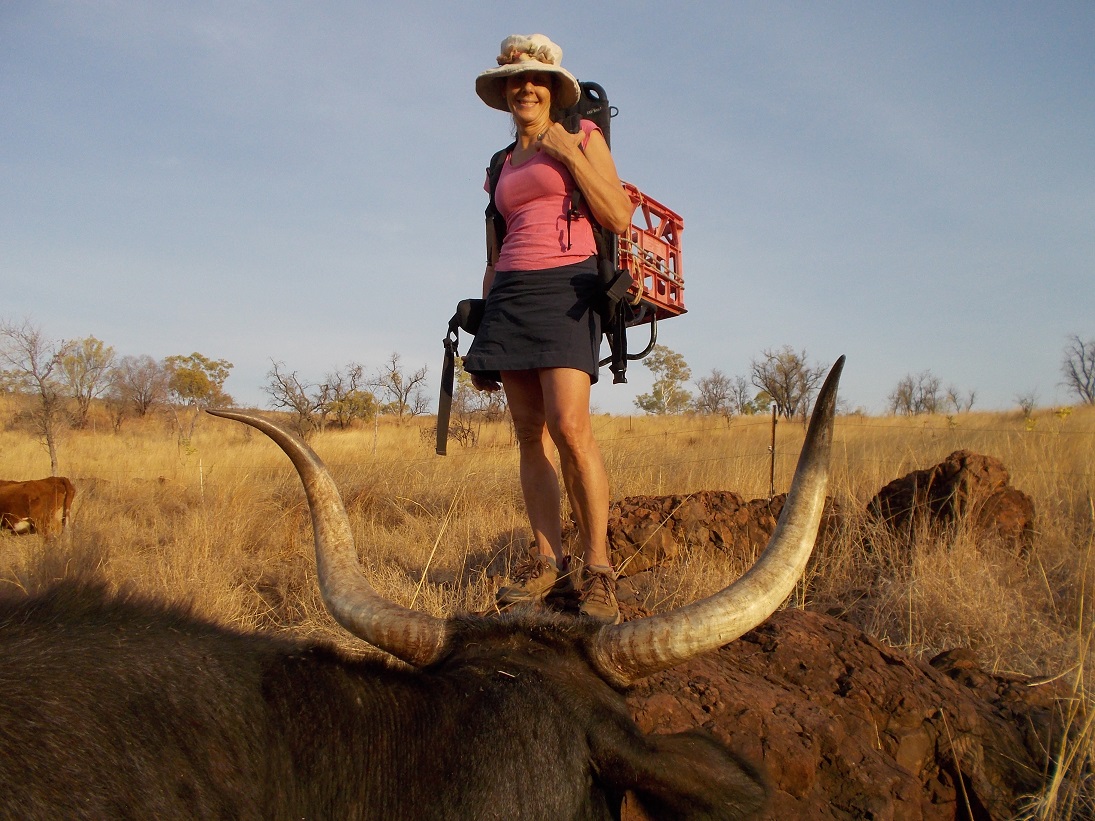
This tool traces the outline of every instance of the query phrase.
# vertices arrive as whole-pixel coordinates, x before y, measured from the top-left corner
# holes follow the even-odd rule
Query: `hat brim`
[[[575,77],[568,71],[562,67],[533,60],[524,60],[520,62],[505,65],[482,72],[476,79],[475,86],[477,95],[491,108],[507,112],[509,108],[505,98],[504,81],[511,76],[529,72],[543,72],[555,75],[557,79],[553,93],[552,105],[562,108],[569,108],[577,103],[581,95],[580,85]]]

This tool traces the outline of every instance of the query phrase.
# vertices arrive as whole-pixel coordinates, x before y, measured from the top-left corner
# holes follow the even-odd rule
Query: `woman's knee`
[[[595,446],[591,425],[588,414],[572,413],[564,413],[553,417],[546,422],[552,439],[559,450],[574,453],[581,453]]]
[[[543,447],[544,437],[544,426],[542,422],[538,425],[533,423],[521,424],[514,422],[514,434],[517,442],[520,448],[525,449]]]
[[[531,448],[546,447],[545,442],[550,440],[545,418],[542,413],[513,413],[514,435],[519,446],[524,450]]]
[[[538,401],[526,391],[519,391],[511,384],[507,384],[507,398],[514,429],[515,437],[519,445],[528,446],[542,440],[545,434],[545,427],[546,421],[542,401]]]

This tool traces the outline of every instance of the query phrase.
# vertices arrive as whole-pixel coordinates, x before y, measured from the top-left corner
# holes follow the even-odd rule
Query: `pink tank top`
[[[568,238],[567,213],[571,204],[570,192],[576,186],[573,178],[564,165],[543,152],[537,152],[519,166],[512,166],[508,157],[503,167],[495,193],[495,203],[506,222],[506,232],[496,267],[500,271],[531,271],[573,264],[596,254],[596,247],[587,207],[583,202],[580,207],[582,217],[571,219]],[[600,129],[591,121],[581,120],[584,148],[591,133]]]

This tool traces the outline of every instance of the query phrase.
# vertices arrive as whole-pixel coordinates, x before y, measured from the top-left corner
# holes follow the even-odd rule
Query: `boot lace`
[[[588,571],[585,583],[582,587],[580,598],[582,604],[598,608],[602,607],[608,609],[616,608],[616,601],[614,591],[614,581],[610,574],[592,571]]]
[[[530,555],[519,562],[515,567],[512,576],[514,583],[521,585],[525,585],[534,580],[538,579],[542,576],[550,569],[550,565],[547,560],[538,555]]]

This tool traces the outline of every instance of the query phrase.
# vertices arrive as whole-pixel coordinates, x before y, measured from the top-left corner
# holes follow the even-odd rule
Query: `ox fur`
[[[751,817],[763,805],[766,789],[758,772],[713,738],[699,731],[671,735],[643,734],[629,715],[622,695],[594,672],[583,649],[596,627],[579,620],[530,615],[498,618],[466,617],[449,622],[452,652],[423,671],[347,655],[333,648],[265,634],[243,633],[203,621],[186,611],[80,582],[63,582],[39,594],[0,602],[0,817],[32,819],[80,818],[201,819],[595,819],[618,818],[624,791],[632,791],[652,819],[727,819]]]

